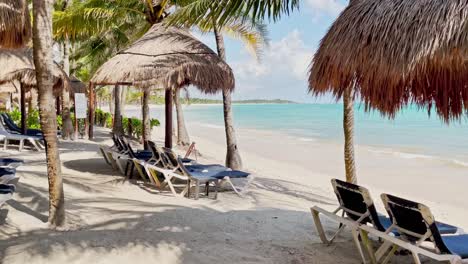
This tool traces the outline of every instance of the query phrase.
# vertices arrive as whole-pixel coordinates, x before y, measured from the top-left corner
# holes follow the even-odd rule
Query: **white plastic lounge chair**
[[[4,136],[3,140],[4,142],[4,150],[6,150],[9,142],[11,140],[19,141],[19,152],[23,149],[25,141],[28,141],[37,151],[41,151],[42,149],[42,145],[40,142],[42,139],[38,137],[24,135],[11,133],[6,130],[0,122],[0,135]]]
[[[468,235],[448,234],[441,232],[440,224],[436,221],[429,208],[422,204],[387,194],[382,194],[382,199],[386,209],[391,217],[392,221],[392,225],[384,232],[377,231],[366,227],[361,227],[361,233],[370,233],[382,239],[386,242],[375,252],[370,246],[367,251],[375,263],[387,263],[398,248],[403,248],[411,252],[412,257],[416,264],[421,264],[420,256],[425,256],[438,261],[443,261],[453,263],[460,263],[464,260],[468,260]],[[392,230],[396,230],[401,236],[395,237],[388,235]],[[427,247],[428,243],[432,247]]]

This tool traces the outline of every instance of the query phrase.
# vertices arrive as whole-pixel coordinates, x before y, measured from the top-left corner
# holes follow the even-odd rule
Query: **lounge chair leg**
[[[41,148],[35,143],[37,142],[31,139],[29,141],[34,147],[37,151],[41,151]]]
[[[366,248],[370,259],[370,262],[373,264],[377,264],[377,262],[373,248],[370,240],[368,237],[368,233],[362,230],[360,230],[360,234],[361,236],[362,242]]]
[[[7,150],[8,143],[8,139],[6,137],[4,140],[4,145],[3,149],[6,150]]]
[[[359,237],[360,234],[358,230],[353,229],[352,232],[353,239],[357,248],[358,251],[364,264],[367,264],[368,262],[365,256],[360,242]]]
[[[209,182],[207,182],[205,186],[205,191],[207,198],[209,195]]]
[[[17,150],[22,151],[23,150],[24,144],[24,140],[20,140],[19,149]]]
[[[195,180],[195,185],[196,183],[195,188],[195,200],[198,200],[199,198],[200,186],[200,182],[197,180]]]
[[[415,264],[421,264],[421,263],[418,253],[414,252],[412,252],[412,254],[414,261]]]
[[[314,208],[311,208],[311,211],[315,225],[317,231],[322,242],[327,245],[330,245],[333,241],[343,229],[344,229],[345,225],[341,226],[335,234],[329,239],[326,236],[320,219],[319,212],[314,210]]]

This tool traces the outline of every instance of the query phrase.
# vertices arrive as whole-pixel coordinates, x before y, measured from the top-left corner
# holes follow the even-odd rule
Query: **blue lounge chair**
[[[12,198],[16,188],[14,187],[16,186],[5,184],[0,184],[0,206],[4,204],[4,203]]]
[[[20,133],[20,135],[22,131],[20,127],[18,127],[7,113],[3,113],[0,115],[6,128],[11,132],[16,133]],[[27,129],[25,135],[32,136],[36,136],[43,137],[43,133],[41,130],[35,129]]]
[[[396,229],[399,233],[401,238],[419,248],[423,248],[423,242],[430,242],[433,244],[435,253],[443,255],[450,255],[454,256],[451,262],[456,262],[460,259],[468,259],[468,235],[453,235],[444,234],[442,229],[439,226],[429,208],[422,204],[387,194],[382,194],[382,199],[386,209],[392,220],[392,225],[388,228]],[[412,253],[416,263],[420,263],[419,255],[425,255],[424,251],[416,252],[413,249]]]
[[[0,168],[0,184],[4,184],[8,183],[12,180],[16,178],[16,169],[14,168]]]
[[[0,168],[5,167],[16,168],[23,164],[24,162],[24,161],[20,159],[10,158],[0,158]]]
[[[332,179],[331,182],[336,196],[340,206],[334,212],[329,212],[317,207],[310,208],[312,213],[315,225],[321,239],[324,244],[331,244],[347,225],[352,229],[354,241],[362,259],[366,264],[366,259],[361,246],[362,241],[365,247],[369,247],[370,243],[367,238],[366,233],[363,234],[364,237],[360,237],[359,228],[362,225],[368,225],[377,231],[391,233],[393,237],[400,235],[397,229],[391,229],[392,223],[390,218],[377,212],[374,202],[368,189],[364,187],[346,182],[336,179]],[[319,215],[324,214],[340,223],[338,230],[329,238],[327,238]],[[457,232],[458,228],[454,226],[437,222],[438,228],[445,234],[453,234]]]
[[[237,194],[241,195],[240,191],[234,186],[231,180],[233,178],[246,178],[250,175],[249,173],[236,170],[232,170],[224,166],[217,164],[205,165],[199,164],[189,165],[185,165],[181,158],[175,154],[173,150],[166,148],[162,148],[168,160],[167,162],[171,164],[176,170],[176,172],[188,177],[187,190],[187,194],[189,197],[191,184],[194,183],[195,189],[195,199],[199,199],[199,186],[204,184],[206,188],[206,195],[209,195],[209,183],[214,183],[216,194],[217,192],[217,188],[222,181],[228,182]]]

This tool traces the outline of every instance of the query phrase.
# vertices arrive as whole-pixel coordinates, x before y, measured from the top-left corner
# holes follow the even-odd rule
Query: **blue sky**
[[[236,89],[233,95],[233,99],[256,99],[260,98],[273,99],[277,98],[309,103],[320,102],[334,102],[330,95],[319,98],[315,98],[307,93],[307,70],[320,41],[332,23],[348,2],[341,0],[302,0],[301,7],[288,17],[284,17],[278,22],[268,24],[270,42],[269,47],[265,48],[260,62],[258,62],[249,54],[240,41],[226,38],[227,63],[233,68],[236,79]],[[193,33],[214,50],[216,48],[213,35],[208,34],[202,35]],[[202,95],[192,88],[190,92],[192,97],[215,98],[221,98],[221,95],[211,96]]]

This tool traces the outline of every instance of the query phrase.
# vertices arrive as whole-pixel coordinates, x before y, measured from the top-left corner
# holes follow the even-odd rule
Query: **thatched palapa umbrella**
[[[392,116],[402,107],[410,103],[414,103],[422,107],[435,107],[439,115],[446,121],[459,118],[468,108],[468,0],[455,1],[423,0],[406,1],[402,0],[353,0],[334,23],[328,33],[322,40],[319,48],[314,58],[309,80],[310,88],[313,93],[319,94],[331,91],[339,99],[347,87],[354,86],[355,91],[368,107],[375,107],[385,114]]]
[[[22,129],[25,130],[26,126],[25,93],[30,90],[37,88],[35,69],[33,61],[32,49],[26,48],[22,48],[20,49],[0,49],[0,84],[12,82],[16,81],[20,83],[22,122]],[[56,64],[54,64],[52,74],[54,78],[54,92],[58,97],[63,89],[69,89],[69,79],[65,72]]]
[[[215,93],[222,90],[233,90],[235,81],[231,68],[213,51],[207,46],[192,36],[188,31],[173,27],[166,27],[161,24],[155,24],[143,37],[108,61],[99,69],[91,80],[94,85],[110,85],[114,84],[131,85],[144,89],[144,104],[143,109],[147,108],[149,97],[149,89],[166,89],[166,147],[172,147],[172,91],[192,84],[205,93]],[[148,109],[142,113],[149,123]]]
[[[359,97],[364,103],[367,109],[375,108],[392,118],[398,110],[411,103],[429,109],[435,107],[437,114],[446,122],[460,118],[468,111],[468,0],[451,1],[431,0],[351,0],[349,5],[334,23],[322,41],[312,63],[309,80],[310,91],[315,94],[333,93],[337,99],[344,97],[346,103],[347,95]]]
[[[0,0],[0,47],[7,48],[18,48],[23,46],[30,40],[31,36],[31,26],[29,13],[28,8],[27,1],[23,0]]]

